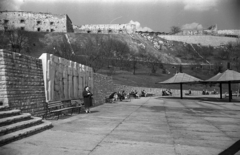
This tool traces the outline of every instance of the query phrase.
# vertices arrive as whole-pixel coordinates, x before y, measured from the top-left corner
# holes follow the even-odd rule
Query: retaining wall
[[[42,63],[40,59],[4,50],[0,50],[0,100],[3,105],[6,105],[13,109],[21,109],[22,112],[28,112],[32,114],[38,115],[38,112],[44,109],[45,96],[44,89],[44,85],[42,67]]]

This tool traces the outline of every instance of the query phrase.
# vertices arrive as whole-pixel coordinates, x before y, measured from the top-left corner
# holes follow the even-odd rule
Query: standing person
[[[84,99],[85,111],[86,113],[90,113],[90,106],[92,105],[91,101],[92,103],[92,95],[93,95],[90,91],[88,86],[87,85],[84,89],[83,93],[82,94]]]

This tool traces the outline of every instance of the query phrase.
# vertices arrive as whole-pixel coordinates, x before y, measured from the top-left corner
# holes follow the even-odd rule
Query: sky
[[[137,24],[138,30],[146,31],[144,30],[159,32],[170,32],[171,26],[176,26],[189,29],[194,28],[207,28],[213,25],[217,24],[219,30],[234,29],[240,29],[240,0],[0,0],[0,10],[3,11],[7,10],[10,11],[22,11],[45,12],[56,14],[67,14],[71,19],[73,24],[78,26],[86,24],[120,24],[133,23]]]

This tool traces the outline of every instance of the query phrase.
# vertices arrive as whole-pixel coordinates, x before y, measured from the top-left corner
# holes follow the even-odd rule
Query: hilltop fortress
[[[72,24],[72,22],[68,16],[69,15],[58,15],[47,13],[39,13],[20,11],[1,11],[0,14],[0,30],[19,29],[28,31],[45,32],[74,32]]]
[[[65,32],[84,33],[102,33],[107,34],[111,33],[120,34],[118,33],[129,34],[134,33],[138,31],[136,25],[128,23],[129,24],[92,24],[77,26],[78,25],[73,25],[71,19],[66,14],[62,15],[47,13],[38,13],[26,11],[0,11],[0,30],[4,30],[6,31],[12,29],[19,29],[27,31],[44,32],[62,32],[67,33]],[[216,24],[207,29],[185,29],[175,35],[191,36],[192,35],[214,35],[234,37],[240,37],[240,30],[218,30]],[[153,33],[158,33],[157,31]]]
[[[72,25],[72,22],[68,15],[59,15],[47,13],[40,13],[21,11],[0,11],[0,30],[20,29],[23,30],[27,31],[44,32],[66,32],[87,33],[134,33],[136,30],[136,26],[133,24],[104,24],[88,25],[84,25],[80,26]]]

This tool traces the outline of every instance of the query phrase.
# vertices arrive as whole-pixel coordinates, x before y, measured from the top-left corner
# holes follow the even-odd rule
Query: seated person
[[[214,89],[212,93],[213,94],[217,94],[217,91]]]
[[[123,90],[121,94],[124,100],[125,99],[127,98],[127,95],[125,91]]]
[[[169,96],[170,95],[172,95],[172,93],[170,89],[168,89]]]
[[[205,95],[209,95],[209,93],[206,89],[205,91]]]
[[[118,98],[121,102],[124,98],[124,97],[120,91],[116,94],[118,95]]]
[[[191,90],[190,88],[188,93],[185,93],[185,95],[191,95]]]
[[[206,93],[204,89],[202,92],[202,95],[205,95]]]
[[[139,98],[139,96],[137,91],[136,89],[134,93],[135,97],[135,98]]]
[[[118,97],[117,92],[113,92],[109,97],[109,99],[111,99],[113,101],[117,101]]]
[[[129,95],[133,96],[134,98],[138,98],[139,97],[136,90],[135,91],[131,91]]]
[[[145,90],[142,90],[141,93],[141,97],[146,97],[146,93]]]
[[[162,96],[169,96],[169,92],[166,90],[162,90]]]

